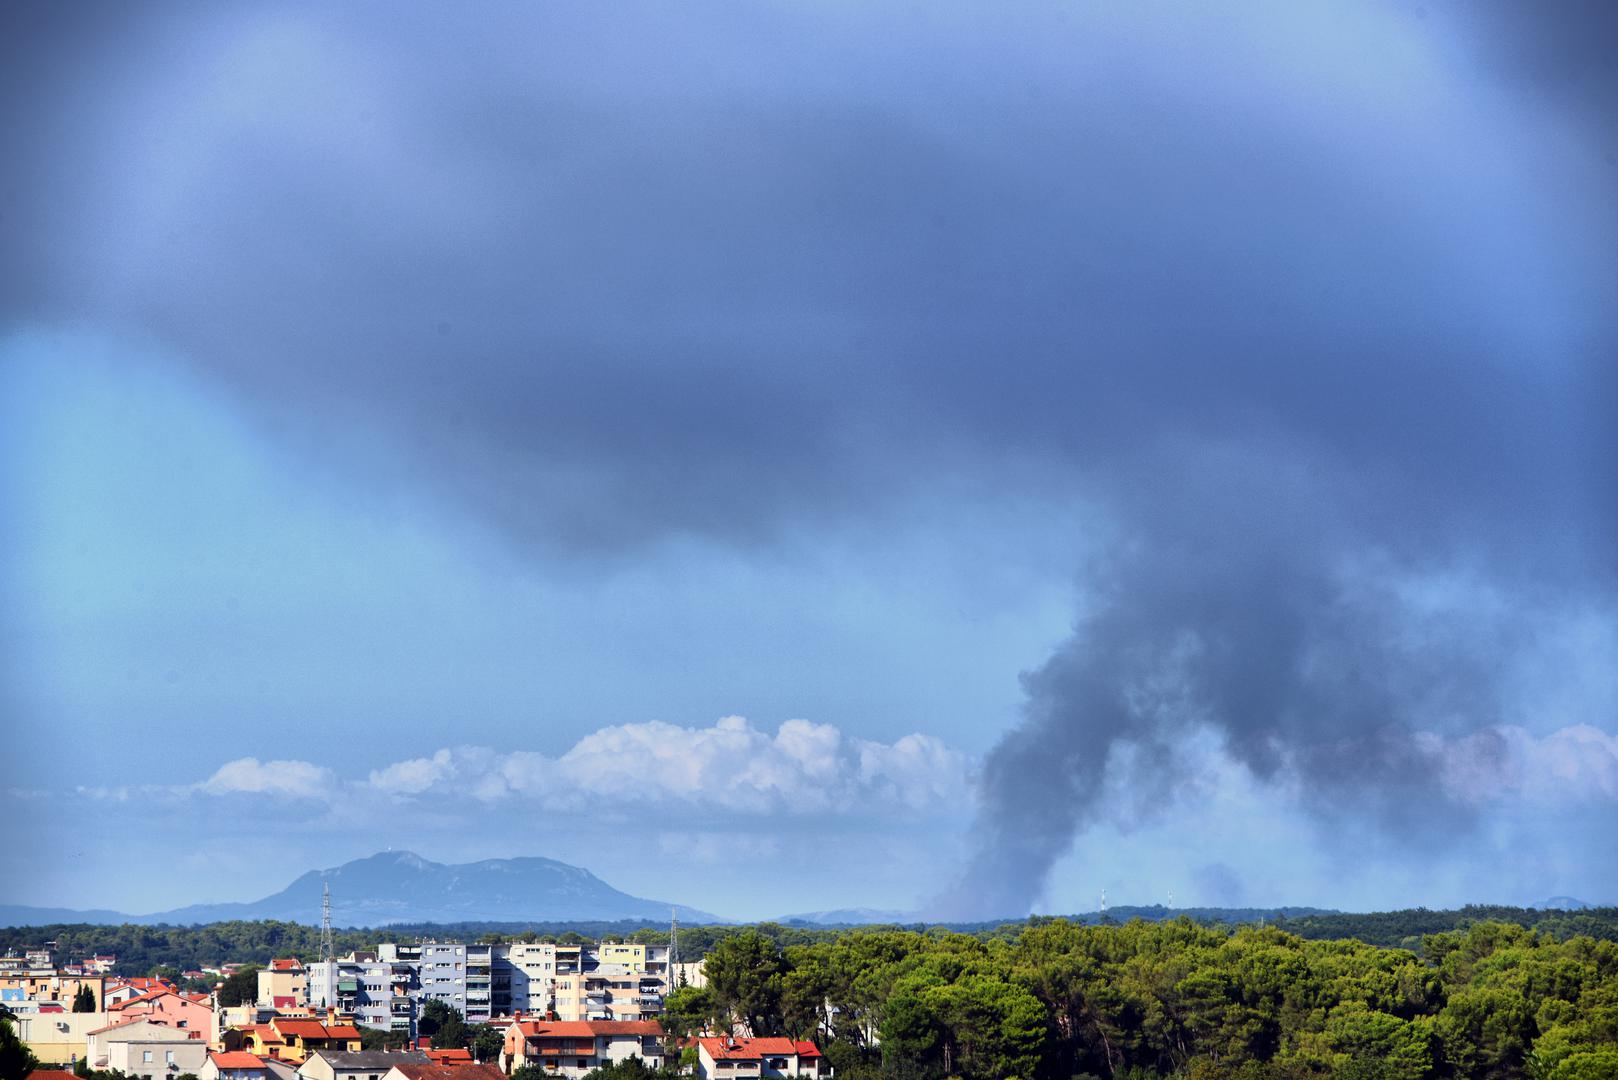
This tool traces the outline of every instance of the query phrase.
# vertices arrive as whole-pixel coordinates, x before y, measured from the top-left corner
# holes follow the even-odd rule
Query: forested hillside
[[[1507,923],[1489,922],[1425,938],[1421,954],[1345,940],[1311,941],[1275,928],[1209,929],[1186,920],[1093,927],[1058,920],[989,939],[946,932],[854,931],[830,941],[781,948],[751,930],[721,941],[707,957],[708,987],[676,989],[669,1002],[671,1025],[685,1030],[740,1018],[759,1033],[816,1034],[844,1080],[1037,1077],[1366,1078],[1532,1077],[1536,1080],[1584,1080],[1618,1075],[1618,944],[1582,936],[1563,941]]]

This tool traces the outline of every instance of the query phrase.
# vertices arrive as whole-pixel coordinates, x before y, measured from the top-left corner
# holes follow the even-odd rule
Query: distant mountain
[[[919,913],[865,908],[847,908],[782,916],[775,921],[785,925],[814,926],[824,926],[828,927],[885,924],[907,925],[923,921]]]
[[[641,919],[666,920],[673,908],[686,923],[711,923],[723,921],[712,914],[684,906],[635,897],[615,889],[584,869],[544,857],[493,859],[467,864],[440,864],[408,852],[387,852],[352,861],[335,868],[305,873],[280,892],[253,902],[194,905],[135,917],[115,912],[0,906],[0,925],[33,925],[68,922],[188,925],[223,921],[273,919],[311,924],[320,922],[323,886],[330,884],[334,925],[369,927],[400,923],[502,922]]]
[[[1100,911],[1053,916],[1084,924],[1097,924],[1104,921],[1123,922],[1138,918],[1148,921],[1160,921],[1184,916],[1203,923],[1247,924],[1340,913],[1334,910],[1310,907],[1236,908],[1197,907],[1173,909],[1160,905],[1143,906],[1119,906]],[[776,921],[785,925],[831,927],[883,924],[912,925],[918,924],[939,925],[960,930],[970,930],[1023,921],[1021,916],[970,922],[941,922],[918,911],[900,911],[860,908],[849,908],[784,916]]]
[[[40,926],[58,924],[78,923],[115,925],[135,921],[134,917],[117,912],[103,909],[87,910],[36,907],[16,905],[0,905],[0,926]]]
[[[1563,896],[1553,896],[1536,905],[1539,910],[1587,910],[1595,906],[1573,897]]]

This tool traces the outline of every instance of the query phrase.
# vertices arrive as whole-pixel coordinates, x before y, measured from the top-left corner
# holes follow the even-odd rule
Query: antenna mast
[[[322,963],[329,964],[333,961],[334,949],[333,936],[331,924],[331,907],[329,882],[325,882],[323,886],[322,909],[321,956]]]
[[[672,990],[675,986],[675,981],[677,973],[678,957],[677,935],[678,931],[677,916],[677,908],[671,908],[670,941],[668,967],[668,984]]]

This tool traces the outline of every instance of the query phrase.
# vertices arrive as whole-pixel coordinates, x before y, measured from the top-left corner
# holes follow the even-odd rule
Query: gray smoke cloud
[[[1464,822],[1465,808],[1432,791],[1418,731],[1485,731],[1505,708],[1500,657],[1530,629],[1414,610],[1389,582],[1466,569],[1484,587],[1545,610],[1613,604],[1618,478],[1613,357],[1618,354],[1618,177],[1604,5],[1519,15],[1511,8],[1379,6],[1114,9],[1062,3],[1006,16],[953,7],[510,7],[470,22],[444,9],[14,7],[1,116],[14,154],[0,258],[0,317],[7,326],[81,324],[160,345],[239,401],[286,452],[378,485],[410,484],[493,525],[520,550],[567,557],[621,557],[676,538],[760,548],[853,520],[877,520],[935,492],[1011,491],[1088,513],[1103,555],[1080,573],[1085,599],[1072,639],[1026,677],[1028,712],[986,763],[981,852],[957,906],[997,915],[1026,909],[1095,807],[1110,750],[1128,744],[1166,780],[1186,731],[1207,726],[1260,779],[1299,779],[1319,806],[1407,829],[1412,820]]]

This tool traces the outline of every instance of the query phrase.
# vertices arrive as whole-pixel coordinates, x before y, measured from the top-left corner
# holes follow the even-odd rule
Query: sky
[[[1094,910],[1099,902],[1380,908],[1618,897],[1618,98],[1618,20],[1604,3],[1108,4],[1069,0],[1005,10],[967,4],[127,5],[9,5],[0,39],[0,132],[8,160],[0,209],[0,727],[5,745],[0,902],[141,911],[269,894],[300,873],[394,847],[444,862],[538,854],[585,866],[621,889],[744,919],[855,906],[977,918]]]

